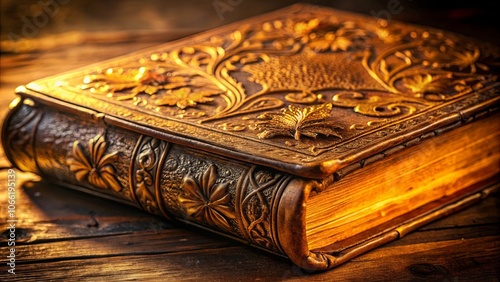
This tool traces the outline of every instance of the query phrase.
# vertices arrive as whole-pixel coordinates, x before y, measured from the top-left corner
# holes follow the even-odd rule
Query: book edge
[[[327,184],[336,181],[366,164],[378,160],[378,155],[385,156],[392,154],[398,146],[407,147],[418,143],[427,138],[432,138],[432,132],[441,132],[461,126],[482,115],[498,111],[500,100],[499,96],[477,103],[467,108],[452,112],[432,123],[423,123],[412,131],[404,131],[381,140],[377,143],[357,149],[356,153],[330,160],[299,164],[293,163],[288,163],[284,160],[279,162],[260,156],[219,146],[215,148],[211,142],[198,140],[164,131],[108,114],[102,113],[92,109],[63,101],[26,88],[22,86],[16,89],[16,93],[24,100],[30,99],[42,104],[79,115],[83,115],[95,120],[99,119],[110,125],[115,126],[141,134],[147,135],[190,148],[196,149],[233,159],[244,159],[249,163],[279,170],[288,174],[311,179],[321,179]],[[491,87],[498,91],[500,82]]]
[[[315,185],[306,185],[306,189],[301,193],[290,194],[286,197],[282,198],[279,212],[281,216],[279,226],[298,226],[298,228],[284,228],[280,238],[280,243],[283,247],[285,253],[295,264],[304,269],[310,271],[324,271],[336,267],[353,259],[354,258],[374,249],[403,237],[423,226],[466,208],[488,197],[492,194],[500,191],[500,183],[492,178],[487,184],[470,192],[465,195],[450,199],[439,207],[417,215],[403,223],[358,243],[346,247],[342,250],[337,249],[330,249],[326,247],[320,250],[310,250],[307,245],[307,239],[305,229],[306,200],[310,192],[314,189]],[[293,202],[302,204],[293,207]]]

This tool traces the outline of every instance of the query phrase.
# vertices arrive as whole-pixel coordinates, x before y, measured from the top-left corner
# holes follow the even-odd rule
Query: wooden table
[[[7,218],[8,207],[7,178],[10,165],[0,151],[0,255],[2,263],[0,269],[0,281],[50,281],[54,280],[75,281],[114,281],[118,280],[163,281],[183,280],[206,281],[250,281],[309,280],[313,281],[336,280],[374,281],[379,280],[496,281],[500,280],[500,195],[495,195],[463,211],[424,227],[406,237],[363,255],[331,271],[313,274],[302,271],[286,260],[213,234],[209,234],[190,227],[167,222],[162,219],[118,203],[48,184],[32,174],[15,171],[16,185],[15,215],[16,219],[15,276],[7,273],[6,256],[10,253],[6,243],[10,233]],[[21,53],[8,52],[1,55],[0,117],[4,117],[9,102],[14,98],[13,88],[37,78],[57,73],[164,42],[194,31],[176,29],[175,32],[156,31],[96,33],[80,32],[28,41]],[[51,43],[50,38],[56,38],[58,44]]]

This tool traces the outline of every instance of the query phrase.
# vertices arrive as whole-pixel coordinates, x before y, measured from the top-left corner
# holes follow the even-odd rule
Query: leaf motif
[[[221,93],[217,90],[199,90],[193,93],[191,88],[184,87],[182,88],[168,91],[164,96],[156,100],[155,104],[160,106],[161,105],[176,106],[181,109],[184,109],[188,107],[192,107],[197,105],[197,103],[208,103],[214,100],[208,97]]]
[[[342,136],[335,131],[334,128],[338,128],[338,126],[334,125],[331,126],[325,126],[315,127],[314,130],[309,131],[311,130],[306,129],[302,131],[302,135],[304,135],[312,138],[316,138],[318,134],[320,134],[328,137],[329,136],[334,136],[338,138],[342,139]]]
[[[119,152],[114,152],[109,154],[108,154],[102,157],[99,162],[98,165],[98,166],[102,166],[107,165],[116,161],[118,161],[117,160],[119,156]]]
[[[115,173],[113,167],[109,166],[111,165],[105,165],[100,171],[101,178],[105,181],[107,185],[106,186],[111,188],[112,189],[116,192],[118,192],[122,189],[120,184],[115,177]]]
[[[145,67],[134,69],[109,69],[100,74],[86,76],[83,81],[82,89],[95,89],[101,92],[110,93],[120,92],[128,90],[128,94],[117,97],[118,100],[128,100],[133,98],[142,93],[150,95],[156,94],[162,89],[170,90],[186,86],[192,73],[188,76],[177,75],[160,68],[149,69]]]
[[[330,113],[332,108],[332,103],[326,103],[324,104],[302,108],[291,105],[287,108],[281,110],[281,113],[266,113],[258,117],[263,121],[257,123],[257,128],[262,132],[257,136],[260,138],[270,138],[276,136],[291,136],[300,141],[300,136],[304,135],[312,138],[316,138],[318,134],[329,136],[341,137],[334,129],[342,128],[331,119]]]
[[[336,38],[331,44],[330,50],[331,49],[332,51],[343,50],[341,51],[346,51],[353,45],[352,41],[347,38],[343,37],[336,37]]]
[[[205,195],[211,195],[212,190],[212,186],[215,184],[217,176],[216,174],[215,167],[214,165],[210,165],[210,167],[204,172],[202,177],[200,180],[201,186]]]
[[[210,96],[216,95],[220,93],[220,91],[214,90],[200,90],[202,91],[196,90],[195,93],[190,96],[193,101],[197,103],[208,103],[213,101],[213,98],[207,98]]]
[[[67,162],[70,168],[70,170],[76,173],[83,171],[85,171],[89,168],[83,163],[81,163],[81,162],[74,159],[68,159],[68,161]],[[79,178],[78,180],[80,180]]]
[[[224,230],[231,231],[231,226],[226,218],[235,219],[234,209],[229,205],[231,197],[227,190],[229,185],[228,183],[217,183],[217,173],[215,165],[211,164],[198,178],[198,183],[192,177],[188,176],[184,177],[184,182],[182,186],[184,193],[178,196],[178,200],[187,215],[192,217],[211,226],[216,226]]]
[[[142,92],[143,92],[150,95],[156,94],[161,88],[161,87],[154,86],[148,85],[147,85],[143,88]]]
[[[222,214],[226,217],[231,219],[235,219],[236,217],[233,210],[228,206],[226,205],[219,204],[215,206],[215,208],[218,212]],[[223,198],[227,198],[228,200],[226,201],[229,201],[230,195],[228,194]]]
[[[75,167],[71,166],[70,165],[70,170],[74,172],[75,173],[75,177],[78,181],[82,181],[88,177],[89,172],[90,171],[85,168],[86,169],[76,169]]]
[[[98,164],[105,152],[106,148],[106,144],[103,136],[102,135],[98,135],[89,141],[89,150],[91,158],[91,163],[96,164]]]
[[[204,205],[201,205],[199,201],[191,199],[192,198],[186,198],[182,196],[179,196],[178,200],[179,202],[184,208],[186,212],[189,216],[193,215],[193,214],[198,212],[199,208],[203,206]]]
[[[89,174],[88,180],[91,185],[92,183],[92,185],[102,189],[107,189],[107,186],[103,179],[98,175],[94,173],[95,174]]]
[[[187,94],[183,95],[185,94],[182,92],[191,91],[186,89],[189,89],[187,88],[182,88],[175,92],[171,91],[167,92],[167,95],[164,96],[159,99],[156,100],[154,104],[162,106],[161,105],[165,106],[166,105],[171,106],[178,105],[176,106],[182,109],[186,108],[186,105],[180,102],[185,100],[186,99],[182,96],[187,96]]]
[[[186,176],[183,181],[183,183],[182,187],[185,192],[188,192],[186,196],[190,199],[194,199],[200,201],[205,201],[203,193],[200,190],[195,180],[188,176]]]
[[[323,52],[329,49],[330,49],[331,45],[330,46],[331,42],[325,39],[319,39],[321,40],[316,40],[310,43],[309,42],[309,47],[313,49],[314,51],[319,52]]]
[[[472,51],[464,51],[463,53],[457,52],[453,52],[455,59],[450,62],[450,65],[454,65],[458,67],[460,71],[464,70],[465,68],[470,67],[470,73],[475,73],[476,71],[476,63],[480,55],[480,50],[476,48]]]
[[[225,204],[228,202],[229,198],[229,194],[227,194],[228,183],[221,183],[223,184],[216,185],[211,193],[209,201],[213,203],[214,204]]]
[[[109,85],[101,85],[100,87],[101,91],[105,91],[104,92],[108,91],[112,93],[121,91],[127,89],[135,87],[137,85],[134,83],[119,83],[111,86]]]
[[[73,144],[72,156],[66,160],[70,170],[75,174],[75,178],[79,181],[86,181],[96,187],[103,189],[111,189],[117,192],[121,191],[122,188],[120,182],[117,180],[114,167],[110,164],[118,158],[118,152],[115,152],[105,155],[105,153],[107,146],[104,135],[100,134],[89,140],[88,144],[89,148],[89,159],[84,153],[77,140]]]
[[[231,230],[229,223],[225,217],[217,211],[210,208],[207,214],[207,221],[212,225],[218,226],[220,229],[227,230]]]
[[[183,87],[187,85],[188,79],[188,78],[180,76],[173,76],[169,78],[169,83],[168,83],[164,85],[163,86],[164,89],[169,89],[169,90]],[[195,84],[197,83],[192,83]]]
[[[439,94],[443,93],[448,86],[457,83],[452,83],[449,78],[434,77],[428,73],[424,75],[417,75],[410,77],[403,77],[403,86],[411,91],[416,94],[434,93]]]
[[[79,142],[77,141],[76,140],[73,144],[73,156],[77,162],[79,162],[85,166],[86,167],[91,167],[91,165],[87,159],[79,145]]]

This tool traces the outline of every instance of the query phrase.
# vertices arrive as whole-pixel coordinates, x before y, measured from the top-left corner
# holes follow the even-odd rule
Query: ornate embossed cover
[[[2,140],[8,158],[20,169],[38,173],[57,183],[128,203],[152,213],[196,225],[243,241],[271,252],[289,257],[294,263],[308,269],[328,269],[364,252],[395,239],[433,219],[447,214],[482,197],[476,194],[450,206],[451,198],[412,213],[409,222],[398,221],[387,233],[365,236],[355,242],[325,249],[309,250],[306,232],[306,204],[310,193],[334,189],[343,176],[398,151],[498,109],[500,49],[496,46],[438,30],[307,5],[295,5],[288,8],[63,74],[39,80],[18,88],[19,98],[4,122]],[[493,167],[488,173],[498,173]]]
[[[32,95],[42,99],[46,97],[92,109],[111,117],[157,131],[157,136],[179,143],[307,177],[322,178],[353,162],[442,126],[453,123],[498,100],[498,78],[499,50],[493,46],[432,29],[419,27],[310,6],[297,5],[284,10],[234,24],[56,77],[39,80],[26,86]]]

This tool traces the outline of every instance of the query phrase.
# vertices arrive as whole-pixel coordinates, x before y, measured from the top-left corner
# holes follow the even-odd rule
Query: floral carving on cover
[[[227,192],[229,183],[216,183],[217,179],[216,167],[212,165],[206,169],[204,173],[197,178],[188,175],[184,178],[182,187],[184,194],[180,195],[178,199],[179,203],[184,209],[186,215],[195,219],[203,224],[210,226],[216,226],[221,229],[227,231],[232,231],[231,226],[227,219],[235,219],[234,211],[230,203],[231,195]]]
[[[330,10],[306,7],[281,14],[277,13],[241,24],[230,26],[115,60],[81,72],[66,76],[56,84],[62,92],[52,91],[51,95],[83,104],[103,113],[121,117],[130,121],[189,139],[268,159],[275,163],[277,154],[295,164],[330,162],[357,148],[369,146],[384,138],[411,131],[425,122],[435,122],[472,105],[494,99],[498,96],[498,69],[500,53],[497,47],[440,31]],[[305,119],[294,114],[313,111],[321,108],[321,118]],[[88,97],[99,103],[85,101]]]
[[[485,58],[496,54],[482,54],[477,46],[454,38],[444,38],[442,33],[407,30],[395,24],[368,22],[344,21],[332,16],[312,18],[306,14],[284,19],[280,19],[253,26],[244,26],[226,36],[211,36],[208,41],[183,47],[166,52],[154,53],[138,62],[141,66],[137,68],[109,68],[101,73],[88,75],[84,78],[82,88],[107,95],[121,101],[132,100],[135,104],[178,117],[194,117],[200,122],[214,121],[235,116],[255,117],[255,115],[286,107],[286,104],[320,104],[331,103],[335,106],[351,108],[360,115],[376,117],[392,117],[411,114],[458,97],[481,87],[495,78],[481,72],[490,70]],[[253,123],[249,121],[246,128],[241,127],[237,130],[245,130]]]
[[[119,152],[113,152],[106,155],[107,143],[103,135],[101,133],[88,141],[88,158],[81,146],[80,147],[79,141],[74,141],[73,146],[72,155],[67,159],[67,163],[71,171],[75,174],[75,178],[79,181],[85,181],[98,188],[106,190],[111,190],[119,193],[122,189],[121,185],[117,178],[113,164],[117,161]]]

